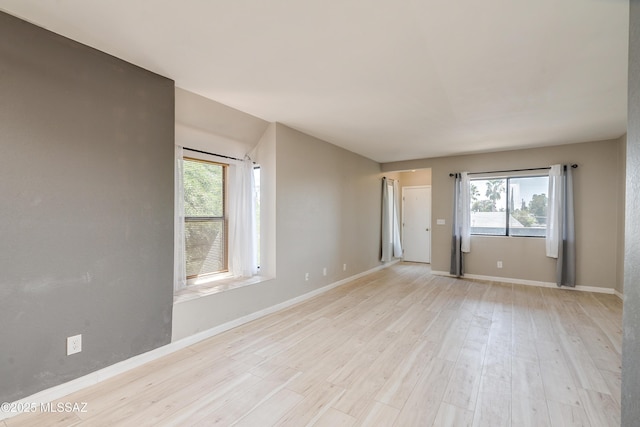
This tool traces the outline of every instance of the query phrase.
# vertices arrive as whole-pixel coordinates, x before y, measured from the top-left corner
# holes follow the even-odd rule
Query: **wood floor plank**
[[[359,427],[368,427],[391,426],[395,423],[400,411],[395,408],[377,401],[372,401],[370,407],[365,412],[361,419],[357,421],[356,425]]]
[[[380,381],[363,379],[353,387],[346,390],[344,394],[334,403],[334,408],[353,417],[353,418],[358,419],[365,415],[373,402],[373,397],[380,388]]]
[[[599,312],[605,317],[611,321],[615,324],[620,327],[622,326],[622,320],[619,315],[622,310],[623,302],[622,304],[622,299],[614,295],[595,293],[590,294],[600,305]]]
[[[586,314],[591,318],[605,318],[621,328],[622,326],[621,320],[618,314],[622,308],[622,300],[616,296],[607,294],[585,293],[581,293],[577,298]]]
[[[547,402],[549,411],[551,426],[554,427],[592,427],[592,426],[586,413],[581,406],[568,405],[552,401]]]
[[[367,343],[364,339],[359,338],[357,334],[363,329],[352,324],[338,329],[346,336],[344,340],[333,340],[333,350],[325,355],[322,359],[318,359],[312,366],[302,371],[302,374],[289,384],[288,388],[304,395],[317,384],[327,382],[328,377],[333,374],[348,362],[354,355],[359,353],[360,349]],[[286,358],[279,363],[291,363]]]
[[[329,408],[313,425],[315,427],[349,427],[354,426],[357,420],[353,417],[344,413],[333,408]]]
[[[577,406],[581,406],[576,384],[571,375],[563,354],[558,343],[545,341],[537,342],[538,353],[540,360],[540,370],[546,398],[560,403]]]
[[[379,391],[376,398],[379,401],[398,409],[402,408],[417,383],[421,377],[423,372],[429,365],[435,354],[426,340],[421,340],[417,344],[408,354],[403,363],[397,366],[392,374]]]
[[[617,350],[617,346],[612,343],[607,335],[595,322],[592,326],[580,326],[576,327],[578,334],[592,359],[596,365],[604,367],[611,367],[615,369],[621,366],[621,353]]]
[[[490,338],[486,349],[481,372],[482,376],[491,376],[506,382],[511,383],[512,373],[512,360],[510,340],[505,340],[498,338],[494,339]]]
[[[550,419],[546,400],[542,399],[532,399],[525,397],[520,397],[512,399],[512,425],[526,427],[546,427],[550,426]]]
[[[442,291],[442,289],[433,285],[433,283],[436,279],[436,276],[426,273],[412,283],[412,287],[396,304],[402,307],[410,307],[416,304],[423,305],[432,300]]]
[[[453,369],[453,372],[443,397],[443,402],[449,403],[463,409],[474,410],[479,390],[482,371],[482,365],[486,346],[482,346],[478,348],[464,346],[461,351],[460,355]]]
[[[567,336],[560,334],[560,343],[570,373],[571,373],[576,384],[580,387],[604,393],[609,393],[607,385],[600,371],[591,358],[588,351],[580,338],[576,336]]]
[[[440,406],[432,427],[449,427],[453,426],[464,427],[471,427],[473,422],[473,416],[474,412],[469,410],[459,408],[459,407],[443,402]]]
[[[615,349],[618,354],[622,354],[622,326],[613,321],[609,318],[593,316],[594,323],[599,327],[603,334],[605,334]]]
[[[249,371],[249,373],[264,379],[287,381],[292,378],[303,372],[288,367],[279,365],[269,361],[253,367]]]
[[[324,329],[306,337],[293,346],[284,351],[277,354],[269,360],[275,363],[288,366],[295,369],[303,371],[307,369],[311,369],[318,361],[331,356],[332,351],[336,346],[340,346],[350,338],[343,335],[339,329],[332,326],[327,326]]]
[[[542,378],[540,371],[540,366],[538,361],[534,362],[517,358],[514,357],[512,365],[512,395],[515,400],[524,397],[534,400],[546,400]]]
[[[329,410],[338,399],[345,393],[345,389],[329,383],[319,383],[307,394],[303,400],[299,403],[275,424],[278,426],[303,426],[308,424],[313,425],[313,423],[320,419],[325,412]]]
[[[499,397],[501,396],[491,393],[486,393],[480,392],[474,415],[473,427],[511,427],[511,398]]]
[[[245,345],[230,352],[231,356],[241,353],[253,353],[259,356],[266,358],[270,357],[292,347],[308,336],[324,329],[329,324],[329,320],[324,318],[312,319],[303,318],[288,325],[284,326],[279,331],[265,331],[266,336],[262,337],[253,337],[246,342]]]
[[[278,381],[271,381],[262,379],[251,387],[247,388],[243,394],[241,399],[234,399],[229,401],[224,405],[213,410],[209,408],[204,408],[200,412],[185,420],[188,425],[195,426],[229,426],[238,421],[246,414],[257,408],[285,387],[287,383],[282,383]]]
[[[84,419],[89,416],[116,422],[120,419],[124,419],[124,414],[135,412],[147,407],[154,398],[149,396],[157,396],[172,392],[201,379],[207,382],[210,375],[222,384],[233,382],[236,377],[246,371],[247,365],[224,358],[215,359],[212,364],[206,357],[197,354],[185,360],[189,364],[185,366],[181,363],[166,366],[161,370],[148,371],[147,375],[133,381],[120,388],[96,389],[85,396],[81,394],[71,395],[68,399],[86,399],[91,402],[91,410],[88,414],[82,413],[78,415]],[[217,369],[217,362],[224,368]],[[184,406],[191,401],[183,401]],[[114,420],[114,416],[120,418]]]
[[[621,372],[612,372],[604,370],[600,370],[603,377],[609,388],[609,393],[619,406],[621,404],[621,390],[622,376]]]
[[[154,383],[161,382],[185,372],[185,366],[197,365],[207,358],[187,348],[182,351],[171,354],[146,364],[125,374],[116,376],[103,381],[99,387],[90,387],[71,394],[65,397],[63,401],[76,402],[92,402],[89,414],[82,413],[76,414],[81,418],[85,418],[93,414],[98,413],[106,408],[113,407],[121,400],[134,395],[146,387],[153,387]]]
[[[141,394],[127,403],[111,410],[107,410],[91,419],[92,426],[108,426],[126,422],[132,425],[156,425],[160,422],[170,419],[176,414],[198,401],[194,397],[208,393],[221,397],[227,392],[235,389],[235,393],[226,394],[226,403],[233,401],[232,397],[244,394],[245,390],[251,390],[262,381],[256,377],[247,377],[243,375],[231,377],[219,385],[214,381],[197,384],[192,387],[187,387],[165,383],[166,387],[158,388],[150,392],[146,392]],[[192,410],[190,418],[199,417],[204,408],[210,409],[215,406],[197,405],[198,411]],[[240,381],[236,379],[245,379]]]
[[[233,425],[237,427],[253,427],[257,426],[266,427],[273,426],[289,411],[303,400],[304,396],[285,388],[280,390],[269,398],[257,406],[251,411],[241,418]]]
[[[53,425],[74,426],[150,426],[217,425],[262,426],[321,425],[422,427],[437,426],[604,426],[620,424],[621,381],[622,305],[618,297],[575,291],[433,276],[428,265],[401,263],[359,278],[316,297],[215,336],[140,367],[64,397],[61,402],[88,402],[88,413],[27,413],[0,422],[1,427]]]
[[[457,360],[464,344],[470,324],[470,318],[465,318],[460,316],[461,313],[456,313],[459,315],[452,319],[452,321],[443,335],[439,343],[439,350],[437,354],[439,358],[453,362]]]
[[[183,409],[185,404],[195,401],[194,397],[206,394],[215,394],[222,395],[222,390],[229,390],[238,375],[234,373],[226,378],[212,375],[205,378],[196,380],[191,384],[185,386],[181,386],[176,390],[167,392],[167,389],[158,389],[154,391],[154,395],[141,395],[142,405],[138,406],[129,405],[134,407],[136,410],[132,413],[118,411],[121,416],[125,416],[127,421],[134,425],[157,425],[162,424],[164,420]],[[264,384],[268,382],[266,386],[276,388],[287,381],[279,379],[271,380],[263,378],[263,382],[257,381],[255,387],[259,384]],[[100,418],[110,420],[109,416]],[[171,384],[172,387],[178,386]]]
[[[384,386],[387,380],[392,377],[396,368],[405,364],[407,357],[416,346],[416,334],[410,330],[408,330],[394,338],[394,345],[388,345],[367,365],[361,365],[361,369],[366,369],[366,372],[361,372],[355,375],[350,382],[345,382],[338,384],[348,388],[347,392],[339,399],[335,406],[339,410],[357,418],[361,418],[370,405],[373,398]]]
[[[179,427],[187,424],[190,418],[200,418],[205,411],[213,411],[236,399],[241,399],[243,394],[261,380],[260,378],[249,374],[243,374],[223,386],[205,394],[197,396],[196,400],[179,408],[176,412],[162,419],[163,426],[172,427]]]
[[[592,426],[605,427],[615,427],[620,426],[621,418],[620,408],[615,401],[610,395],[591,390],[578,389],[585,411]]]
[[[449,381],[453,369],[454,363],[443,359],[434,358],[429,363],[415,387],[402,408],[394,425],[399,427],[404,426],[427,426],[432,425],[437,415],[444,391]]]
[[[69,427],[78,425],[81,423],[81,419],[74,413],[65,413],[53,414],[45,412],[38,413],[25,413],[4,421],[2,425],[4,427],[39,427],[43,426],[62,427]]]
[[[379,334],[370,338],[370,341],[353,356],[347,363],[328,378],[328,381],[341,386],[347,386],[353,383],[362,377],[364,371],[368,371],[371,364],[375,362],[388,348],[388,343],[396,340],[398,334],[393,332],[384,331]]]

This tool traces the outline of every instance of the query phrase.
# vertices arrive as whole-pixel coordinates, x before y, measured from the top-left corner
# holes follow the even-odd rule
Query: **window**
[[[546,231],[548,176],[527,176],[525,177],[517,177],[472,179],[470,183],[471,217],[471,234],[482,235],[533,237],[545,237]]]
[[[188,158],[184,158],[183,176],[184,180],[185,241],[186,274],[188,279],[228,271],[227,240],[226,187],[227,165],[218,163]]]

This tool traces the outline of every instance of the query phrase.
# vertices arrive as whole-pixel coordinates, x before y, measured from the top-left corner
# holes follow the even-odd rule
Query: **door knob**
[[[429,228],[426,228],[426,231],[429,231]]]

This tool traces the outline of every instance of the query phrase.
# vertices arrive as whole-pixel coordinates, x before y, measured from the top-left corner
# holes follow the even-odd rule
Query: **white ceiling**
[[[0,0],[1,10],[175,80],[177,86],[269,121],[280,122],[380,162],[617,138],[626,131],[628,0],[212,0]]]

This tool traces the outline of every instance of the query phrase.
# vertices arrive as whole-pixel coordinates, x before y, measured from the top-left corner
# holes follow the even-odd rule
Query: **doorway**
[[[428,186],[413,186],[403,187],[402,192],[402,231],[404,254],[404,260],[412,262],[431,263],[431,185]]]

